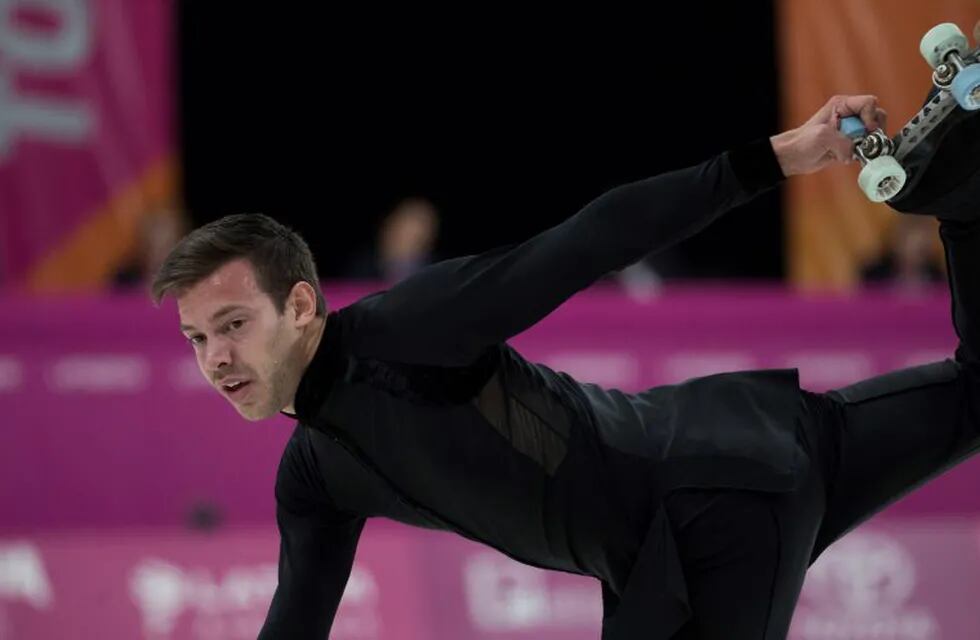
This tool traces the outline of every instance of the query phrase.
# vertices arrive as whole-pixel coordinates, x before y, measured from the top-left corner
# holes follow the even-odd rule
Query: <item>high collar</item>
[[[337,310],[326,315],[324,330],[318,346],[298,385],[294,403],[296,414],[281,413],[287,416],[295,418],[304,423],[308,423],[317,413],[320,405],[327,396],[335,380],[343,375],[346,361],[343,354],[341,323]]]

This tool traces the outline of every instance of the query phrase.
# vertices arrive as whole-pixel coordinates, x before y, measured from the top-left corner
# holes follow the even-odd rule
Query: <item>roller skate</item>
[[[970,48],[968,39],[955,24],[943,23],[927,32],[920,42],[920,53],[933,69],[932,78],[933,86],[919,112],[892,138],[880,129],[868,132],[858,117],[842,118],[840,130],[855,141],[855,157],[863,164],[858,179],[859,187],[871,201],[886,204],[899,212],[955,219],[975,218],[980,205],[980,116],[980,91],[980,48]],[[980,21],[974,31],[974,40],[980,40]]]

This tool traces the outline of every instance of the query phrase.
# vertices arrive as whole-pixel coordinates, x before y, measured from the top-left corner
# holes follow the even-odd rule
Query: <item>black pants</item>
[[[679,640],[778,640],[786,637],[808,565],[829,545],[885,507],[980,449],[980,271],[980,225],[943,225],[942,232],[950,273],[955,327],[961,342],[954,359],[895,372],[823,394],[802,392],[807,415],[799,435],[811,458],[811,472],[799,490],[784,495],[729,491],[683,490],[668,496],[666,502],[685,571],[693,617],[675,637]]]

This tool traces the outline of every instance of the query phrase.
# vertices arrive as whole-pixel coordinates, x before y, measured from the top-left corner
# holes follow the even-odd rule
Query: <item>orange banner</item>
[[[13,289],[43,292],[92,291],[126,279],[138,281],[137,266],[146,265],[154,241],[163,234],[150,226],[175,216],[178,176],[172,118],[173,107],[172,54],[174,35],[172,0],[92,0],[68,2],[30,2],[22,1],[0,2],[0,214],[0,284]]]
[[[975,24],[980,17],[980,0],[783,0],[777,3],[783,128],[799,126],[834,94],[875,94],[888,114],[888,133],[890,137],[918,111],[931,87],[931,69],[919,52],[920,39],[931,27],[943,22],[955,22],[971,40]],[[923,268],[943,269],[934,219],[899,215],[885,205],[870,202],[857,186],[858,164],[790,180],[786,192],[787,271],[791,283],[803,289],[847,290],[860,284],[871,268],[891,256],[896,257],[892,272],[900,276],[902,255],[922,254]]]

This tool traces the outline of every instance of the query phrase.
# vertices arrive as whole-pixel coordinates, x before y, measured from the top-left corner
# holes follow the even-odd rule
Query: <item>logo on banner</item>
[[[382,637],[379,589],[376,578],[371,571],[355,563],[348,581],[331,632],[331,637],[340,640],[376,640]]]
[[[0,600],[25,602],[39,610],[50,608],[53,602],[53,597],[49,579],[46,573],[39,550],[33,545],[26,543],[0,544]]]
[[[233,640],[255,638],[264,621],[278,582],[278,569],[276,563],[229,568],[220,579],[208,568],[185,568],[157,559],[146,559],[132,570],[130,577],[130,594],[141,613],[144,635],[155,640],[165,640],[175,634],[200,640]],[[355,566],[350,577],[334,627],[334,635],[352,640],[372,640],[378,636],[377,585],[373,575]]]
[[[62,0],[58,2],[33,2],[10,0],[0,3],[0,55],[5,63],[0,66],[0,163],[19,136],[28,137],[60,143],[81,143],[94,133],[95,118],[91,106],[71,97],[20,93],[14,75],[19,72],[39,77],[60,77],[81,71],[91,55],[93,26],[87,0]],[[48,19],[53,18],[57,28],[39,29],[17,18],[19,11],[41,13]]]
[[[938,622],[929,610],[911,602],[917,582],[915,561],[911,553],[894,538],[880,533],[857,532],[850,534],[828,549],[809,571],[802,594],[802,605],[796,615],[792,637],[798,640],[839,640],[843,638],[865,638],[877,640],[938,640],[940,632]]]
[[[130,578],[130,593],[140,610],[145,636],[152,638],[169,638],[185,611],[192,611],[197,614],[191,625],[194,637],[212,640],[243,637],[256,634],[277,585],[277,568],[274,564],[230,568],[219,582],[209,569],[199,568],[187,569],[156,559],[147,559],[132,570]]]
[[[663,372],[667,380],[674,381],[684,381],[689,379],[732,371],[754,369],[757,365],[756,358],[752,353],[744,351],[691,351],[676,353],[666,358],[663,364]]]
[[[145,357],[135,354],[77,354],[63,357],[54,362],[47,374],[48,389],[58,393],[138,393],[149,387],[151,370],[149,363]]]
[[[835,352],[824,350],[791,353],[786,356],[784,366],[799,368],[802,384],[823,388],[829,388],[851,384],[872,376],[875,372],[873,360],[867,353],[856,351],[845,351]]]
[[[170,368],[170,374],[169,378],[173,388],[182,391],[211,391],[211,386],[207,379],[203,376],[194,356],[185,356],[173,362]]]
[[[634,355],[624,351],[581,351],[565,351],[552,354],[543,361],[552,370],[564,372],[578,379],[603,386],[622,387],[634,387],[640,377],[640,363]]]
[[[0,356],[0,393],[18,391],[22,385],[24,376],[22,363],[16,358],[5,356]]]
[[[600,595],[594,585],[581,583],[549,584],[549,578],[560,580],[565,576],[550,576],[544,571],[521,564],[492,552],[482,552],[470,555],[463,567],[466,599],[469,616],[476,627],[483,631],[518,631],[567,628],[588,629],[598,628],[602,615]]]

